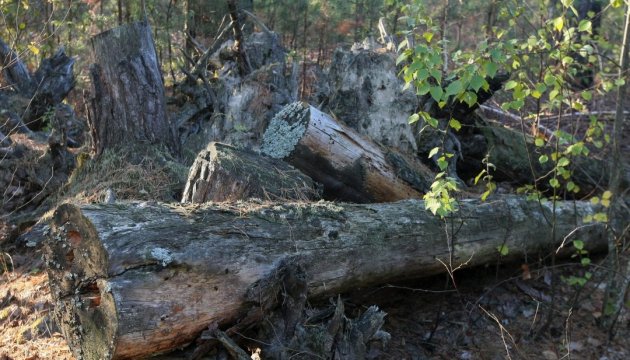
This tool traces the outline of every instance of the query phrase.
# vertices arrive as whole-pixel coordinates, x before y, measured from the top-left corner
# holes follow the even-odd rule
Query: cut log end
[[[54,221],[55,226],[52,230],[54,235],[48,244],[47,263],[51,291],[56,302],[55,314],[66,339],[77,358],[110,358],[114,355],[115,332],[118,327],[116,308],[105,274],[106,254],[98,240],[95,229],[76,207],[69,205],[62,205],[56,210]]]
[[[294,150],[296,146],[304,134],[307,128],[309,120],[308,116],[309,110],[309,105],[301,102],[295,102],[283,108],[271,121],[263,137],[262,152],[272,158],[281,159],[288,157]]]

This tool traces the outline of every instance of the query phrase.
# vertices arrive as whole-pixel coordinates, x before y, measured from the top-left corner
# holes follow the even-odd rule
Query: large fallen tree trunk
[[[412,198],[421,198],[423,193],[428,190],[433,176],[429,170],[418,162],[392,150],[387,150],[313,107],[305,103],[298,102],[288,105],[273,118],[263,137],[262,153],[271,157],[282,159],[294,166],[324,186],[324,197],[330,199],[363,203],[372,202],[389,202]]]
[[[504,245],[509,248],[509,258],[515,259],[558,243],[566,235],[577,236],[592,248],[605,246],[601,226],[581,226],[581,218],[598,210],[589,202],[560,202],[556,204],[556,239],[550,239],[551,205],[528,201],[518,197],[507,197],[486,203],[473,200],[462,200],[459,214],[445,221],[426,213],[422,201],[410,200],[396,203],[363,205],[325,203],[267,204],[240,203],[222,206],[211,204],[188,207],[143,203],[84,205],[63,204],[55,211],[51,235],[47,243],[47,266],[59,323],[74,353],[82,359],[123,359],[144,357],[176,348],[192,341],[209,325],[216,324],[223,328],[232,324],[252,308],[263,308],[261,301],[274,285],[271,276],[282,264],[297,263],[304,271],[309,296],[321,296],[375,284],[438,273],[465,263],[471,266],[497,260],[497,247]]]

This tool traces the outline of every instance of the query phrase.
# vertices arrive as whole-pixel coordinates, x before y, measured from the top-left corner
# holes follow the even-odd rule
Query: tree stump
[[[199,153],[190,169],[188,178],[182,199],[183,203],[189,202],[200,203],[211,201],[217,202],[243,200],[253,198],[268,200],[314,200],[319,199],[319,192],[316,185],[311,179],[289,165],[280,160],[262,156],[249,151],[240,150],[228,145],[213,142],[207,148]]]
[[[89,121],[96,154],[100,155],[104,149],[133,142],[145,142],[151,144],[165,145],[174,154],[179,153],[179,145],[174,128],[169,121],[166,114],[163,82],[157,59],[150,28],[145,21],[121,26],[99,34],[91,39],[91,48],[95,63],[89,68],[94,90],[94,97],[92,101],[92,113]]]
[[[324,186],[324,198],[362,203],[375,202],[389,202],[412,198],[421,198],[423,193],[428,190],[433,177],[430,171],[418,162],[392,150],[387,150],[313,107],[305,103],[296,102],[287,106],[273,118],[263,137],[262,153],[271,157],[284,160]]]

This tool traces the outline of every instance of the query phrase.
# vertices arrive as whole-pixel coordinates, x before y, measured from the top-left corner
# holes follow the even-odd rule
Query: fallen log
[[[385,150],[380,146],[306,103],[297,102],[288,105],[273,118],[263,137],[262,153],[271,157],[284,160],[324,186],[324,198],[329,199],[362,203],[375,202],[389,202],[412,198],[421,198],[423,193],[429,189],[433,176],[429,170],[418,162],[392,150]]]
[[[191,202],[195,203],[233,201],[255,198],[266,200],[319,200],[319,191],[315,183],[309,178],[281,160],[265,157],[250,151],[240,150],[229,145],[213,142],[204,150],[199,153],[190,169],[188,178],[182,198],[182,203]]]
[[[476,125],[486,142],[476,154],[471,152],[466,159],[468,164],[461,164],[476,169],[477,174],[485,165],[481,162],[487,155],[490,162],[496,166],[496,170],[493,175],[497,181],[508,181],[515,184],[533,184],[537,182],[538,188],[542,190],[550,189],[548,178],[540,182],[540,177],[551,172],[555,166],[553,161],[542,164],[537,160],[541,155],[546,154],[551,158],[552,149],[539,148],[535,146],[533,137],[514,130],[497,123],[478,117]],[[576,196],[588,196],[593,193],[600,193],[606,190],[609,179],[608,160],[596,155],[586,156],[570,156],[571,162],[569,167],[572,171],[571,179],[580,189]],[[627,189],[630,185],[630,170],[627,166],[622,168],[621,175],[621,189]],[[468,171],[471,175],[475,172]]]
[[[314,203],[274,204],[237,203],[233,205],[203,204],[188,207],[145,202],[81,205],[64,204],[57,209],[53,217],[50,236],[46,243],[46,262],[57,319],[70,346],[79,359],[122,359],[139,358],[171,350],[191,342],[209,325],[217,324],[221,329],[233,324],[250,310],[264,308],[263,300],[278,287],[271,278],[282,264],[295,263],[304,269],[309,297],[328,295],[375,284],[434,274],[465,264],[471,266],[498,260],[497,246],[509,247],[509,255],[501,259],[513,260],[576,238],[584,241],[589,249],[606,247],[602,226],[582,226],[581,218],[599,210],[589,202],[557,202],[556,207],[556,239],[550,239],[551,204],[527,201],[521,197],[509,196],[486,203],[462,199],[459,213],[444,221],[423,210],[424,202],[413,200],[394,203],[360,205],[356,204]],[[453,235],[444,227],[458,230]]]

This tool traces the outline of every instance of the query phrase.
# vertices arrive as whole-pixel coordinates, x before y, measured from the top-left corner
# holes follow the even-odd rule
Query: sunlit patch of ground
[[[0,250],[0,316],[0,360],[17,360],[54,359],[67,360],[74,359],[65,341],[52,319],[52,305],[48,283],[48,277],[43,268],[43,263],[41,259],[41,250],[31,249],[25,249],[22,254],[11,251]]]

